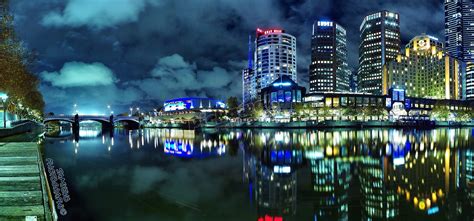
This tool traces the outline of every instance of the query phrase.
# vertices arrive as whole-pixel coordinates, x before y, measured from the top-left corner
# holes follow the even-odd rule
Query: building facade
[[[304,95],[305,97],[306,88],[300,86],[289,77],[284,75],[273,82],[267,87],[262,89],[260,94],[264,109],[269,110],[273,109],[278,108],[278,110],[292,110],[296,103],[302,103]]]
[[[403,89],[406,91],[406,95],[411,97],[441,99],[461,99],[462,95],[462,85],[461,80],[462,76],[460,70],[460,62],[456,59],[446,53],[443,48],[443,44],[436,38],[426,35],[415,36],[406,46],[404,54],[398,54],[396,60],[388,62],[384,65],[383,86],[383,92],[387,95],[389,88]]]
[[[254,74],[254,78],[253,82],[254,86],[250,92],[250,97],[257,97],[262,88],[269,86],[275,80],[283,76],[287,76],[296,82],[297,80],[297,66],[296,43],[296,38],[281,29],[257,29],[256,34],[256,49],[254,53],[254,59],[255,63],[253,68]]]
[[[251,92],[254,88],[254,73],[252,69],[248,68],[242,70],[242,83],[243,81],[242,88],[242,102],[244,110],[248,104],[249,105],[255,98],[256,97],[252,96],[256,94]]]
[[[397,13],[386,11],[382,11],[368,15],[365,17],[360,27],[360,32],[361,42],[359,46],[359,59],[358,82],[358,92],[377,94],[382,94],[382,79],[383,65],[388,61],[395,59],[400,50],[400,25],[399,14]]]
[[[165,101],[163,107],[163,111],[165,112],[188,111],[211,112],[221,111],[222,112],[226,111],[227,107],[224,101],[208,98],[189,97],[185,98],[179,98]]]
[[[343,27],[336,23],[331,21],[318,21],[313,24],[312,40],[311,45],[312,51],[310,69],[310,85],[309,92],[339,92],[350,91],[350,79],[351,73],[348,67],[347,58],[347,48],[346,31]]]
[[[473,0],[445,0],[444,6],[445,8],[445,35],[446,49],[449,54],[465,63],[465,65],[461,72],[465,73],[463,76],[463,98],[474,100],[474,76],[472,72],[474,60],[474,4]]]
[[[247,68],[243,69],[242,72],[242,104],[244,110],[245,110],[247,106],[253,102],[256,98],[255,85],[255,77],[253,67],[253,49],[254,45],[253,45],[251,36],[249,36],[248,49],[248,63]]]

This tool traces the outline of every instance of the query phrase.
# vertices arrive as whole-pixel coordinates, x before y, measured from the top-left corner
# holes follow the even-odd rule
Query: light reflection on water
[[[134,131],[116,130],[112,133],[93,131],[80,132],[79,137],[57,138],[46,138],[46,157],[51,157],[63,167],[68,179],[72,179],[73,197],[77,197],[78,201],[73,200],[69,208],[75,217],[62,217],[68,220],[135,220],[137,216],[141,220],[221,220],[225,218],[232,220],[355,220],[398,220],[407,219],[448,220],[472,220],[474,216],[472,209],[474,201],[474,175],[473,128],[444,129],[430,130],[367,129],[363,130],[260,130],[198,131],[173,129],[142,129]],[[113,205],[115,210],[109,209],[101,204]],[[119,216],[115,209],[123,211],[125,215]]]

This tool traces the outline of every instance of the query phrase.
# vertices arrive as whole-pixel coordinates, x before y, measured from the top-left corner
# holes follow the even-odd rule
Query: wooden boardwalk
[[[46,179],[42,162],[40,157],[38,145],[35,143],[0,143],[0,221],[33,220],[49,221],[53,220],[50,208]]]

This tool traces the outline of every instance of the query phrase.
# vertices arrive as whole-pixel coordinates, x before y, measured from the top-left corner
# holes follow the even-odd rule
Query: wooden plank
[[[42,192],[40,191],[0,191],[0,206],[27,206],[42,205],[43,203],[42,196]]]
[[[26,219],[26,215],[25,217],[21,216],[14,217],[10,216],[8,217],[4,216],[0,216],[0,221],[25,221]],[[43,221],[45,220],[44,217],[38,217],[37,215],[37,221]]]
[[[33,215],[39,216],[43,216],[44,210],[43,205],[37,205],[33,206],[0,206],[0,217],[4,216],[7,217],[23,217],[23,221],[25,216],[35,216]]]
[[[31,165],[35,165],[39,162],[38,161],[37,157],[15,157],[11,156],[13,157],[0,157],[0,166],[17,165],[25,165],[27,164]]]
[[[35,157],[37,153],[38,152],[32,151],[24,151],[10,150],[6,150],[4,151],[0,151],[0,156],[5,157],[16,157],[20,156],[27,157]]]
[[[20,166],[0,166],[0,176],[2,177],[17,176],[34,175],[39,176],[39,169],[37,165],[22,165]]]
[[[40,179],[38,176],[19,176],[17,177],[0,177],[0,191],[28,191],[41,190]]]

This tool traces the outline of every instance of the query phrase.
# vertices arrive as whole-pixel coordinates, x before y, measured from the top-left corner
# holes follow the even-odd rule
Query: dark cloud
[[[318,18],[334,19],[347,29],[349,46],[349,62],[351,67],[356,69],[358,60],[359,26],[364,16],[372,12],[384,9],[400,12],[402,35],[404,42],[416,35],[425,32],[442,38],[444,21],[442,1],[424,0],[379,1],[371,0],[308,0],[304,1],[294,0],[281,1],[259,0],[186,0],[182,1],[168,0],[66,0],[39,0],[35,1],[12,1],[16,25],[19,36],[29,48],[38,50],[39,60],[35,70],[44,81],[41,88],[45,95],[48,110],[59,111],[68,111],[73,102],[78,102],[93,109],[96,98],[101,102],[112,103],[125,112],[129,106],[147,106],[159,104],[165,99],[181,96],[212,96],[223,98],[232,95],[240,97],[241,83],[240,69],[244,68],[247,55],[247,42],[249,34],[253,35],[256,27],[282,27],[297,38],[298,52],[298,80],[306,85],[308,80],[308,68],[310,61],[310,44],[312,24]],[[70,62],[89,64],[101,63],[113,73],[113,84],[104,86],[86,86],[82,88],[67,88],[53,83],[61,80],[53,80],[52,75],[64,79],[63,67]]]

